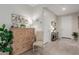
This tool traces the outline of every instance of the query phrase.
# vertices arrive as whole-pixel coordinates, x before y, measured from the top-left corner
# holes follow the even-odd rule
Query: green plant
[[[21,27],[25,28],[26,27],[25,24],[21,24],[20,27],[23,28]]]
[[[12,31],[9,30],[4,27],[6,27],[4,23],[0,29],[0,51],[5,52],[10,52],[8,53],[12,52],[12,47],[11,47],[13,35],[12,36]]]
[[[73,32],[72,36],[73,36],[76,41],[78,38],[78,33],[77,32]]]

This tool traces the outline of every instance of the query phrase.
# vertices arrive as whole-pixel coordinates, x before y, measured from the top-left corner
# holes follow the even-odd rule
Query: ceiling
[[[36,4],[32,5],[34,4],[30,5],[30,6],[34,7],[37,6],[46,7],[57,15],[60,16],[61,15],[65,15],[73,13],[79,12],[79,4],[41,4],[43,5],[39,4],[38,5]],[[65,12],[64,10],[63,12],[62,8],[66,8]]]

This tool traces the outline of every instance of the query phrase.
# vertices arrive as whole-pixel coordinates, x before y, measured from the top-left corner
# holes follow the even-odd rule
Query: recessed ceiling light
[[[67,8],[62,8],[63,11],[67,10],[65,9]]]

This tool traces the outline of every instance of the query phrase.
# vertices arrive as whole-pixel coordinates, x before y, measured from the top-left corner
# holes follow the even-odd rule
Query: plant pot
[[[0,52],[0,55],[9,55],[9,52]]]
[[[78,38],[74,38],[75,41],[78,41]]]

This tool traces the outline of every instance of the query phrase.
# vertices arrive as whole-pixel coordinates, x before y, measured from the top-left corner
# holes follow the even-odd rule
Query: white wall
[[[56,15],[52,12],[46,8],[38,7],[39,6],[35,7],[34,6],[33,13],[33,18],[31,18],[35,21],[33,22],[34,24],[32,25],[36,27],[36,30],[41,31],[43,31],[44,35],[44,39],[43,37],[44,43],[45,43],[50,41],[51,39],[51,28],[50,30],[51,26],[50,28],[51,22],[51,21],[56,20]],[[37,22],[37,20],[38,20],[38,21]],[[41,23],[40,24],[40,22],[41,22]]]
[[[65,37],[72,38],[72,16],[68,15],[70,16],[61,16],[60,19],[60,23],[59,36],[61,37]]]
[[[51,21],[55,21],[56,19],[56,15],[52,12],[47,9],[45,9],[44,14],[44,18],[43,16],[44,20],[44,42],[48,42],[51,41]]]
[[[72,14],[63,16],[59,16],[57,22],[57,30],[59,33],[59,37],[62,38],[60,37],[65,37],[72,38],[72,33],[75,32],[79,32],[78,25],[78,19],[79,13],[76,13]]]
[[[6,24],[7,27],[10,27],[11,25],[11,14],[13,13],[20,14],[24,16],[29,19],[31,17],[32,13],[31,9],[32,11],[32,7],[31,7],[27,5],[8,5],[4,4],[6,5],[2,4],[4,5],[0,5],[0,25],[5,24]]]

